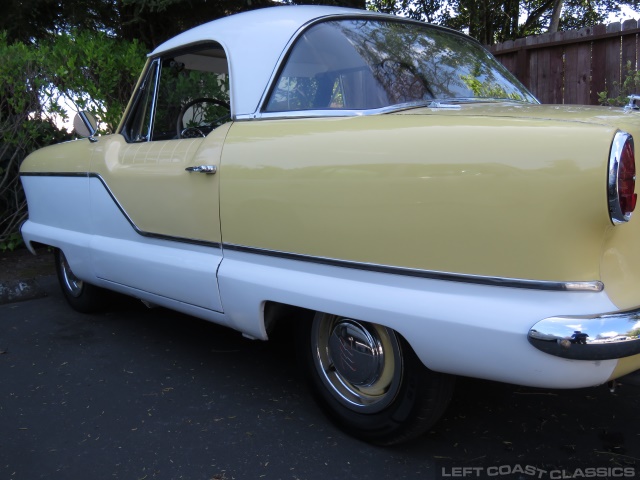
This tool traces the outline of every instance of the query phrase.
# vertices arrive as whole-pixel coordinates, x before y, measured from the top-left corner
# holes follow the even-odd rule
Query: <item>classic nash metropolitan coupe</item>
[[[456,374],[545,388],[572,388],[599,385],[640,369],[640,219],[631,216],[636,204],[634,141],[640,134],[640,117],[632,100],[629,109],[542,105],[479,44],[458,32],[372,12],[336,8],[283,6],[235,15],[199,26],[168,41],[152,52],[119,127],[113,135],[97,136],[91,115],[81,114],[89,138],[38,150],[22,164],[21,176],[28,200],[30,217],[21,229],[27,245],[44,244],[54,248],[61,287],[70,305],[83,312],[100,307],[106,288],[236,329],[249,337],[266,340],[275,324],[286,318],[295,326],[297,347],[316,398],[334,420],[353,435],[382,445],[402,441],[424,432],[440,417],[450,398]]]

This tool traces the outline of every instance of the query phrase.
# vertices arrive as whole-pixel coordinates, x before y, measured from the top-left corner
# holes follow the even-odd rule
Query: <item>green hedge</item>
[[[68,119],[68,110],[89,110],[96,115],[104,129],[114,131],[123,112],[145,61],[145,49],[140,43],[121,41],[102,32],[73,32],[57,35],[54,40],[36,45],[8,42],[5,34],[0,32],[0,101],[0,251],[13,250],[22,243],[18,228],[27,217],[27,209],[18,174],[20,164],[29,153],[44,146],[71,139],[72,135],[62,127],[62,122]]]

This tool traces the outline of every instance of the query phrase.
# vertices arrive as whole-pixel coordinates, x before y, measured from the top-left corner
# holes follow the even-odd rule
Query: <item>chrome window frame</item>
[[[134,93],[133,100],[130,108],[122,123],[122,128],[118,130],[125,138],[128,143],[144,143],[152,141],[155,125],[158,95],[162,69],[163,60],[168,58],[209,49],[213,49],[222,50],[227,64],[228,76],[231,77],[231,71],[228,53],[222,44],[214,40],[209,40],[205,42],[182,46],[178,48],[164,52],[149,59],[149,63],[141,76],[144,80],[138,87]],[[144,85],[149,80],[147,77],[154,65],[157,65],[154,81],[154,88],[150,113],[151,118],[146,141],[135,142],[129,138],[127,127],[138,108],[138,103],[142,95]],[[231,93],[230,91],[229,100],[231,105]],[[231,82],[229,82],[229,87],[231,90]]]
[[[118,132],[123,135],[127,143],[145,143],[150,141],[153,129],[153,119],[155,115],[155,105],[157,97],[159,78],[161,66],[161,57],[157,57],[150,60],[141,76],[142,80],[133,95],[131,106],[122,122],[122,126]],[[131,138],[131,134],[130,127],[140,109],[140,103],[148,86],[148,83],[152,80],[154,84],[151,100],[151,107],[149,113],[150,117],[148,130],[146,133],[146,140],[135,140]],[[151,72],[155,67],[155,73],[152,79]],[[140,125],[140,132],[141,134],[143,125]]]

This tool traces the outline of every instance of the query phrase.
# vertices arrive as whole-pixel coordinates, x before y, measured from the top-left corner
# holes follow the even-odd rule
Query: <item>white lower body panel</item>
[[[163,305],[169,303],[186,306],[175,309],[193,308],[223,312],[216,280],[217,269],[222,258],[222,248],[144,236],[136,231],[98,178],[53,176],[29,176],[22,179],[30,204],[30,218],[21,229],[26,243],[37,242],[59,248],[64,252],[72,270],[77,277],[92,284],[130,293],[135,296]],[[56,192],[45,199],[31,199],[40,192]]]
[[[557,315],[598,313],[617,310],[604,293],[559,292],[477,285],[365,271],[236,251],[226,249],[219,273],[219,286],[227,315],[233,327],[258,338],[267,338],[262,322],[256,322],[256,317],[261,316],[266,301],[278,302],[385,325],[399,332],[411,345],[424,364],[435,371],[525,385],[552,388],[574,388],[597,385],[607,381],[617,364],[617,360],[595,361],[581,361],[558,358],[537,350],[527,340],[527,332],[538,320]]]

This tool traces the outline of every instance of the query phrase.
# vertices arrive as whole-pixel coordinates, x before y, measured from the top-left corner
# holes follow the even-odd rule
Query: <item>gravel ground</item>
[[[54,268],[53,253],[46,248],[39,248],[36,255],[31,254],[26,248],[22,248],[15,251],[0,252],[0,283],[4,283],[34,279],[44,276],[55,274]]]

